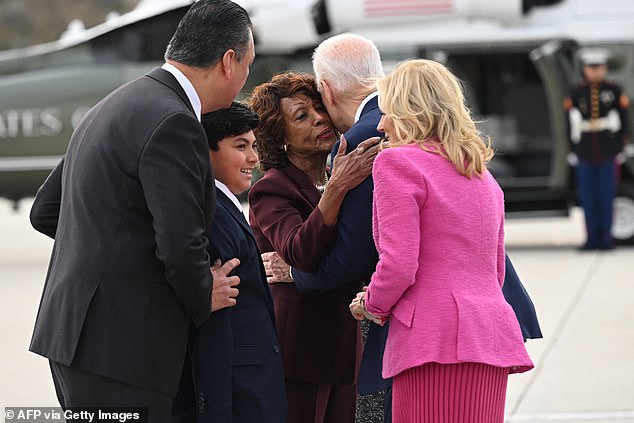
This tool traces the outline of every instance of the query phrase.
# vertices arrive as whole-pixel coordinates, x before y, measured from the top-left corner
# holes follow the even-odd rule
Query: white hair
[[[318,89],[321,89],[321,81],[327,80],[330,86],[343,95],[360,90],[374,90],[376,86],[376,81],[384,76],[379,50],[372,41],[356,34],[344,33],[329,38],[320,43],[313,53],[313,67]]]

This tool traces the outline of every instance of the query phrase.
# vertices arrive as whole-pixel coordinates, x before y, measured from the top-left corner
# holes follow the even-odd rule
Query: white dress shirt
[[[360,105],[357,110],[355,114],[354,121],[354,123],[357,123],[363,110],[363,109],[368,102],[373,98],[378,96],[378,91],[376,91],[365,97],[365,98]]]
[[[196,115],[198,120],[201,121],[201,102],[199,97],[193,86],[186,76],[176,67],[168,63],[164,63],[161,68],[171,73],[177,80],[185,92]]]
[[[243,212],[242,207],[238,199],[235,194],[233,194],[225,184],[220,181],[216,179],[215,180],[215,186],[223,192],[233,203],[242,214]]]

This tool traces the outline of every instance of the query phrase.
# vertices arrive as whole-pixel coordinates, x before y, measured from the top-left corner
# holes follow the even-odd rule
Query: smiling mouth
[[[253,172],[253,169],[241,169],[240,172],[241,173],[251,176]]]

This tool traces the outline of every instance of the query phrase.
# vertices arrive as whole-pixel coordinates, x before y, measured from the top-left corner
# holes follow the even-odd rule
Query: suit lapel
[[[224,207],[231,216],[241,227],[253,240],[255,243],[255,238],[251,229],[244,215],[226,195],[220,189],[216,188],[218,203]]]
[[[273,321],[275,324],[275,319],[273,301],[266,277],[266,275],[255,237],[244,215],[226,195],[222,190],[216,188],[218,202],[219,206],[223,207],[229,214],[239,225],[248,236],[252,239],[253,247],[256,251],[258,255],[258,259],[262,281],[267,298],[267,301],[270,314]]]

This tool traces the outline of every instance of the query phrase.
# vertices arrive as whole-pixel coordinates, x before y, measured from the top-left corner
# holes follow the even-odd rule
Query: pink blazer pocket
[[[476,297],[464,295],[454,295],[454,301],[456,302],[458,314],[458,345],[457,347],[458,359],[462,361],[478,361],[489,357],[496,351],[495,347],[496,343],[496,321],[503,313],[497,301],[491,300],[484,297]]]
[[[416,303],[411,298],[407,297],[402,297],[393,308],[391,313],[392,317],[398,321],[402,324],[409,328],[412,326]]]

